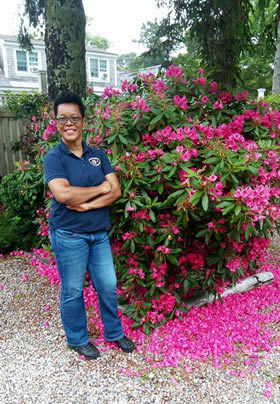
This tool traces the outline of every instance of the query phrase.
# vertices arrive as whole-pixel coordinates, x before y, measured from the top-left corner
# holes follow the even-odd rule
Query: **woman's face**
[[[84,129],[85,121],[80,112],[78,104],[75,104],[66,103],[58,105],[57,114],[57,118],[56,116],[58,130],[62,137],[63,142],[67,145],[75,144],[81,142],[83,129]]]

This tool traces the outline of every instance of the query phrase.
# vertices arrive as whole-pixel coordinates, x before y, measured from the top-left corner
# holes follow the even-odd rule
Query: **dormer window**
[[[90,75],[91,79],[98,79],[102,81],[108,81],[109,76],[108,75],[108,65],[107,60],[103,59],[90,58]]]
[[[36,52],[28,52],[21,50],[17,50],[16,52],[17,70],[20,72],[29,72],[33,73],[38,72],[38,53]]]

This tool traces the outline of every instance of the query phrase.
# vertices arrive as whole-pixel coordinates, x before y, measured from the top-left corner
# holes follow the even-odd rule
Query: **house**
[[[6,90],[10,90],[14,92],[19,92],[24,90],[29,91],[36,90],[41,91],[46,81],[46,61],[44,40],[36,39],[32,40],[33,47],[32,51],[28,51],[21,49],[16,36],[0,35],[0,94]],[[117,61],[118,55],[107,51],[90,46],[86,46],[86,69],[88,86],[93,88],[93,92],[100,95],[106,87],[118,88]]]

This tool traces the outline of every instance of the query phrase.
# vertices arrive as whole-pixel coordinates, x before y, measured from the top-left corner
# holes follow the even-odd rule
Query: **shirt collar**
[[[73,154],[64,143],[62,139],[61,140],[59,145],[62,151],[69,155]],[[89,147],[84,140],[82,140],[83,152],[83,154],[90,152],[90,148]]]

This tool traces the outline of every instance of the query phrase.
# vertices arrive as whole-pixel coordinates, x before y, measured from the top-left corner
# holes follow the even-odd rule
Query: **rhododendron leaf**
[[[164,188],[164,184],[162,183],[160,183],[157,188],[157,190],[161,196],[162,192],[163,194]]]
[[[179,266],[179,263],[175,256],[168,254],[167,257],[168,261],[172,264],[176,266]]]
[[[232,173],[230,175],[233,180],[236,184],[239,184],[239,182],[235,175]]]
[[[128,140],[123,136],[120,134],[118,134],[118,137],[123,144],[127,145],[128,144]]]
[[[110,144],[114,142],[117,137],[117,134],[114,135],[108,139],[108,144]]]
[[[156,217],[153,211],[151,209],[149,212],[149,215],[152,221],[155,222],[156,222]]]
[[[217,264],[221,259],[221,257],[217,256],[208,256],[207,259],[207,263],[211,265]]]
[[[205,210],[203,211],[207,211],[208,209],[209,200],[208,195],[209,194],[205,193],[202,198],[202,201],[201,201],[203,209]]]
[[[254,176],[258,177],[259,175],[259,169],[255,167],[249,165],[247,168],[248,168],[248,172],[249,170]]]
[[[154,242],[152,238],[150,238],[152,237],[148,235],[147,239],[148,243],[151,247],[152,248],[154,248]]]
[[[130,250],[133,254],[135,251],[135,244],[134,240],[131,240],[130,245]]]
[[[182,222],[183,223],[183,227],[186,229],[188,226],[189,220],[187,212],[185,213],[187,214],[184,214]]]
[[[179,163],[179,167],[183,169],[185,171],[187,171],[187,168],[188,170],[191,165],[192,167],[192,162],[190,161],[186,162],[181,162]]]
[[[224,216],[231,212],[235,207],[235,204],[233,203],[232,202],[229,206],[222,210],[222,215]]]
[[[150,335],[151,331],[149,325],[146,323],[144,323],[143,326],[143,331],[146,335]]]
[[[198,232],[195,237],[199,238],[200,237],[206,234],[207,232],[208,234],[208,228],[204,229]]]
[[[150,296],[153,296],[155,291],[156,287],[155,283],[153,283],[149,291]]]
[[[184,294],[187,294],[188,291],[190,286],[189,282],[186,278],[184,281],[183,288]]]
[[[203,191],[198,191],[192,195],[190,199],[190,203],[194,204],[192,205],[197,205],[199,202],[203,194]]]
[[[234,213],[237,217],[240,213],[242,208],[240,204],[238,206],[237,204],[234,210]]]
[[[200,221],[200,217],[195,214],[194,213],[190,211],[189,213],[192,218],[196,221]]]
[[[163,118],[163,114],[161,111],[161,113],[154,117],[150,122],[149,126],[149,130],[151,130],[152,127]]]
[[[198,176],[197,172],[194,171],[186,167],[185,170],[188,174],[188,177],[196,177]]]
[[[208,244],[211,238],[213,231],[212,230],[206,234],[205,240],[206,244]]]
[[[208,164],[212,163],[216,163],[220,161],[220,158],[218,157],[211,157],[207,159],[202,162]]]
[[[250,233],[251,235],[252,229],[251,223],[250,222],[247,226],[245,233],[245,239],[248,240]]]
[[[273,226],[269,218],[267,216],[265,221],[268,227],[272,229],[273,229]]]

